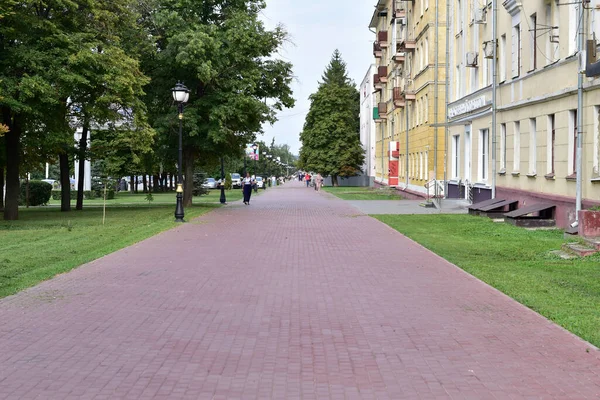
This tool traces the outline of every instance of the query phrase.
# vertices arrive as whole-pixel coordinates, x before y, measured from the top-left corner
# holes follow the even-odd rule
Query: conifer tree
[[[348,76],[346,66],[339,51],[335,49],[330,62],[322,76],[318,91],[310,96],[311,104],[300,138],[302,145],[300,153],[300,164],[302,168],[331,177],[334,186],[338,186],[338,177],[351,177],[359,174],[364,161],[364,151],[360,143],[359,130],[359,108],[360,96],[355,84]]]

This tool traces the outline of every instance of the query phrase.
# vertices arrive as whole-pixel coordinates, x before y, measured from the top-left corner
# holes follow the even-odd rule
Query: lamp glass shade
[[[178,103],[187,103],[187,102],[189,98],[189,89],[184,85],[179,82],[173,89],[172,87],[172,93],[174,101]]]

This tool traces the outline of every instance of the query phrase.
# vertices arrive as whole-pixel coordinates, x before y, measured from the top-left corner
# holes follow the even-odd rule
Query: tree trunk
[[[3,211],[4,209],[4,188],[5,184],[4,177],[4,168],[2,167],[0,167],[0,211]]]
[[[134,192],[137,194],[139,192],[138,188],[139,182],[139,176],[136,175],[135,178],[135,188]]]
[[[332,186],[337,187],[339,186],[338,181],[338,177],[337,175],[333,175],[331,176],[332,182]]]
[[[135,178],[132,174],[130,177],[130,185],[129,190],[132,195],[134,192]]]
[[[169,179],[170,183],[169,186],[170,190],[173,190],[174,186],[173,187],[174,183],[174,175],[175,174],[171,173]]]
[[[87,141],[89,126],[89,122],[86,116],[84,119],[79,147],[78,157],[79,157],[78,173],[76,210],[82,210],[83,208],[84,189],[85,171],[85,164],[87,149]]]
[[[148,189],[147,179],[147,175],[145,173],[142,178],[143,188],[143,193],[147,193]]]
[[[69,164],[69,160],[67,152],[63,150],[59,155],[60,180],[61,188],[61,211],[66,212],[71,211],[70,199],[70,195],[71,187],[70,189]]]
[[[11,113],[9,108],[3,108],[3,117],[4,121],[8,126],[10,131],[5,134],[6,164],[6,190],[4,214],[4,220],[18,220],[18,205],[20,193],[19,171],[21,154],[20,144],[21,128],[16,116],[11,122]]]
[[[193,189],[193,181],[194,159],[194,155],[193,151],[189,149],[185,149],[183,153],[184,177],[184,207],[188,207],[192,205]]]

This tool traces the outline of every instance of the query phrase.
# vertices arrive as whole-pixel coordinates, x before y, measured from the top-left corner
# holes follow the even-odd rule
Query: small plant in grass
[[[589,210],[594,211],[600,211],[600,205],[599,205],[597,206],[596,206],[589,208]]]
[[[150,192],[148,192],[145,197],[145,200],[148,201],[149,206],[154,200],[153,194]]]
[[[232,187],[232,179],[230,174],[226,174],[225,179],[225,188],[226,190],[230,190]]]

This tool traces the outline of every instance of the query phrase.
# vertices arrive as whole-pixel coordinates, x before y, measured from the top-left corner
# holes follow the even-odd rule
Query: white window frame
[[[507,138],[506,123],[501,123],[500,126],[500,172],[505,173],[506,171],[506,160]]]
[[[452,167],[452,175],[454,179],[459,179],[460,175],[460,135],[454,135],[452,142],[452,152],[453,156]]]
[[[479,130],[479,140],[478,163],[478,179],[482,182],[487,182],[489,175],[489,167],[488,163],[489,159],[489,129],[485,128]]]
[[[514,121],[513,124],[513,142],[514,146],[513,151],[513,173],[519,173],[520,169],[520,153],[521,147],[520,149],[521,144],[520,135],[520,121]]]
[[[530,127],[529,140],[529,175],[535,176],[537,172],[537,120],[534,116],[534,118],[530,118],[529,123]]]
[[[472,130],[471,125],[465,125],[465,132],[464,155],[464,178],[470,182],[472,181],[471,175],[472,173],[471,169],[472,145],[472,133],[471,135]]]
[[[555,140],[556,136],[555,127],[555,114],[548,114],[547,117],[547,152],[546,156],[547,158],[546,163],[547,169],[546,167],[547,175],[555,173],[555,155],[556,157],[555,148]],[[552,139],[554,135],[554,140]]]

